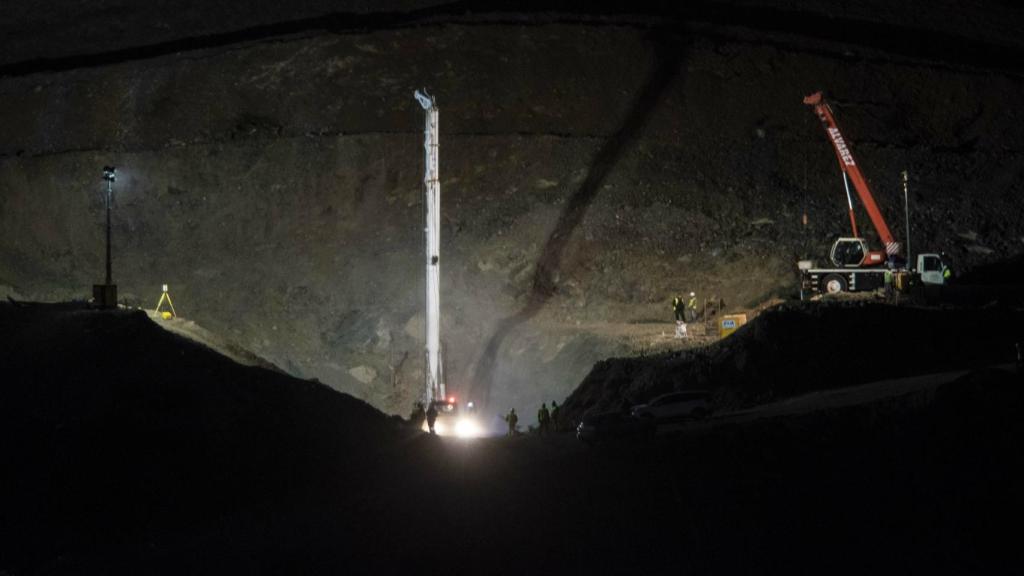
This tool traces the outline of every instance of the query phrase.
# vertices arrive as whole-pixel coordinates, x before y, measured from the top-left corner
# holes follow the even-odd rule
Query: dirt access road
[[[933,398],[938,388],[970,374],[971,370],[957,370],[904,378],[888,379],[852,387],[818,391],[747,409],[718,413],[701,422],[688,422],[660,425],[657,429],[658,434],[671,434],[683,432],[701,433],[722,426],[750,423],[758,420],[799,416],[818,411],[836,410],[883,402],[890,402],[904,405],[925,404]],[[989,368],[1011,373],[1015,370],[1014,364],[998,364]]]

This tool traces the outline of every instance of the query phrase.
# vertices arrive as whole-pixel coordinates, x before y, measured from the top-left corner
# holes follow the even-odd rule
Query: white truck
[[[834,294],[842,292],[861,292],[883,288],[888,280],[897,288],[904,289],[915,282],[927,285],[945,285],[947,267],[938,253],[917,254],[916,269],[880,267],[866,268],[836,266],[834,260],[831,267],[815,267],[812,261],[801,261],[798,265],[801,275],[801,297],[805,298],[817,294]],[[850,238],[840,238],[833,247],[833,253],[840,242]]]

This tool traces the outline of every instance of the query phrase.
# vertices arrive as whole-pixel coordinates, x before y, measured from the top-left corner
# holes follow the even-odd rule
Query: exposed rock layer
[[[114,222],[115,277],[128,304],[153,306],[167,282],[181,314],[229,336],[297,376],[314,377],[392,412],[405,412],[421,388],[421,114],[411,90],[424,86],[437,96],[441,111],[443,329],[452,389],[489,398],[497,409],[526,408],[567,395],[595,361],[661,340],[642,323],[670,319],[670,295],[692,289],[738,308],[793,291],[796,258],[823,255],[831,239],[847,228],[841,181],[825,137],[801,97],[824,88],[897,236],[904,236],[899,171],[910,170],[913,249],[946,250],[961,270],[1018,253],[1024,246],[1021,186],[1024,127],[1016,111],[1022,84],[1018,73],[900,57],[759,30],[692,26],[666,31],[646,25],[610,26],[608,20],[590,23],[444,23],[370,31],[314,32],[56,72],[22,73],[0,81],[0,286],[27,299],[83,298],[104,270],[100,166],[120,166]]]

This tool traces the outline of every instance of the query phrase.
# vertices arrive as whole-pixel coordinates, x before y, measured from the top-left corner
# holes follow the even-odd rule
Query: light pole
[[[911,249],[910,233],[909,214],[908,185],[908,172],[904,169],[901,173],[905,204],[905,215],[906,253],[907,261],[906,265],[907,269],[913,269],[913,263]]]
[[[104,308],[114,308],[117,304],[117,287],[112,281],[111,234],[112,185],[116,180],[116,168],[112,166],[103,166],[103,179],[106,183],[106,267],[105,284],[93,285],[93,296],[96,304]]]
[[[106,166],[103,169],[103,180],[107,182],[106,207],[106,273],[105,282],[108,286],[112,284],[111,245],[111,218],[112,196],[112,184],[116,179],[116,167]]]

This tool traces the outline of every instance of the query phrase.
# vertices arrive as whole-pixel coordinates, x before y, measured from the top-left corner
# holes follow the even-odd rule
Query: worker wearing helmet
[[[948,283],[953,276],[953,272],[951,266],[951,257],[944,252],[940,252],[940,257],[941,271],[943,279],[943,283]]]
[[[508,414],[504,418],[508,425],[508,436],[512,436],[515,434],[518,418],[514,408],[512,408]]]
[[[430,434],[435,434],[435,424],[438,414],[435,404],[437,403],[432,401],[426,413],[428,428]]]
[[[677,295],[673,298],[672,302],[672,306],[674,313],[676,321],[685,321],[685,302],[682,296]]]
[[[689,292],[689,300],[687,301],[686,308],[687,322],[695,322],[697,315],[697,301],[696,297],[695,292]]]
[[[546,403],[542,403],[541,407],[538,411],[538,425],[540,434],[545,434],[548,432],[550,420],[550,414],[546,405]]]
[[[421,428],[424,422],[425,416],[425,409],[422,401],[415,401],[413,410],[410,415],[410,422],[417,428]]]
[[[687,338],[686,327],[686,305],[685,301],[681,295],[677,295],[673,300],[672,304],[674,312],[676,325],[674,338],[678,339]]]

